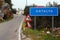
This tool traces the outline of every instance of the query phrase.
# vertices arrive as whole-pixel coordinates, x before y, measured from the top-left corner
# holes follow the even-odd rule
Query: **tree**
[[[16,14],[17,10],[16,9],[12,9],[12,13]]]
[[[37,18],[36,21],[37,21],[36,26],[38,27],[35,27],[39,30],[43,28],[47,28],[45,27],[50,28],[52,28],[52,17],[44,17],[38,16],[40,17],[35,17]],[[59,16],[55,16],[54,19],[54,27],[60,27],[60,7],[58,6],[57,5],[58,9],[58,12]],[[26,6],[24,10],[24,14],[27,15],[25,14],[29,14],[29,9],[31,6]],[[34,29],[34,17],[30,17],[32,18],[32,22],[31,23]],[[50,3],[49,2],[49,4],[50,4]],[[52,4],[51,3],[51,5],[52,5]],[[32,6],[32,7],[33,7],[34,6]]]
[[[40,30],[42,28],[49,27],[47,28],[51,27],[51,19],[52,21],[51,17],[37,17],[36,21],[37,19],[37,21],[36,25],[38,30]],[[24,14],[26,15],[29,14],[29,8],[32,7],[36,7],[34,6],[26,6],[24,10]],[[34,29],[34,17],[30,17],[32,18],[32,22],[31,23]]]
[[[53,2],[53,6],[56,7],[58,6],[56,2]]]
[[[52,5],[49,1],[46,5],[46,7],[52,7]]]
[[[3,5],[4,1],[5,0],[0,0],[0,7]]]
[[[29,13],[29,8],[32,7],[36,7],[36,5],[34,4],[31,6],[26,6],[24,10],[24,15],[30,14]]]
[[[12,9],[12,5],[11,0],[5,0],[5,2],[9,4],[11,9]]]

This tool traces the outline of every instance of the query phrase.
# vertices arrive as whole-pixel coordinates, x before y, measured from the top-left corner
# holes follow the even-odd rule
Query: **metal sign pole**
[[[36,30],[36,15],[34,18],[34,30]]]
[[[52,16],[52,32],[53,34],[54,23],[54,16]]]
[[[34,36],[36,36],[36,15],[34,18]]]

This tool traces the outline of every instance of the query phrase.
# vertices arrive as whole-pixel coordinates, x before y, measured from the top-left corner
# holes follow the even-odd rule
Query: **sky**
[[[58,4],[60,4],[60,0],[31,0],[27,0],[27,5],[31,5],[35,4],[39,6],[44,6],[49,2],[53,3],[53,1],[54,1]],[[17,8],[24,9],[26,5],[26,0],[12,0],[13,8],[19,9]]]

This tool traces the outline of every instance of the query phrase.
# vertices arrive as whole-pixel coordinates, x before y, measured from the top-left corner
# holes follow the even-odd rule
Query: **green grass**
[[[12,17],[8,17],[8,19],[7,17],[5,21],[8,21],[14,18]]]
[[[54,36],[50,34],[46,34],[45,32],[41,32],[44,30],[37,31],[39,30],[34,30],[29,28],[25,28],[27,29],[23,30],[23,34],[27,35],[26,36],[31,38],[31,40],[60,40],[60,38]],[[22,24],[25,25],[25,23]]]
[[[13,19],[13,17],[9,17],[7,18],[5,19],[7,20],[0,20],[0,23],[8,21],[12,19]]]
[[[5,22],[2,20],[0,20],[0,23]]]

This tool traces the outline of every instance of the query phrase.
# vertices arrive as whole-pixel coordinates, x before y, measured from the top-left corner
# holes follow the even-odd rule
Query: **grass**
[[[23,34],[27,35],[26,36],[31,38],[31,40],[60,40],[60,38],[59,38],[55,36],[50,35],[52,34],[47,34],[44,32],[41,31],[43,30],[37,31],[39,30],[34,30],[29,28],[25,28],[27,29],[23,30]],[[23,29],[25,25],[26,25],[24,21],[23,25]]]
[[[5,21],[8,21],[12,19],[14,17],[8,17],[8,19],[7,17]]]
[[[7,20],[0,20],[0,23],[8,21],[12,19],[13,19],[13,17],[9,17],[7,18],[5,19]]]
[[[0,20],[0,23],[5,22],[2,20]]]

